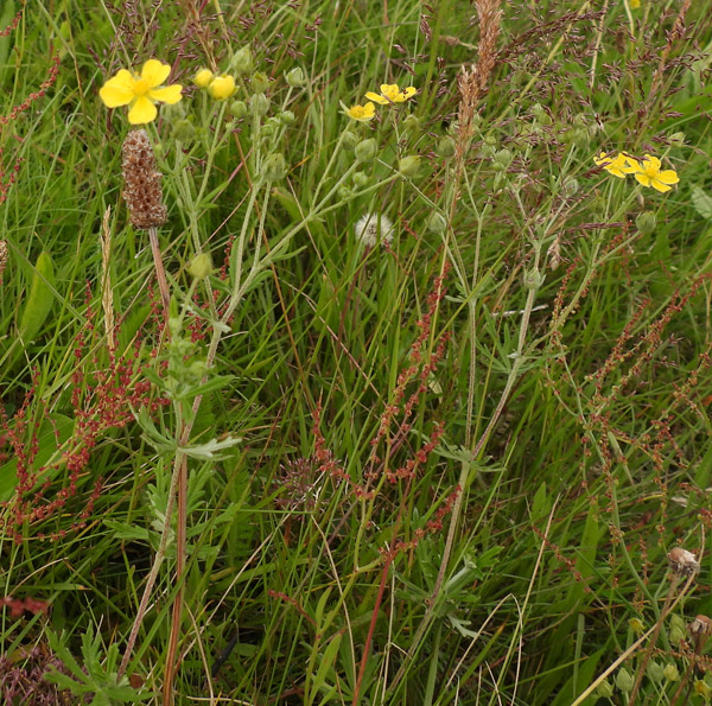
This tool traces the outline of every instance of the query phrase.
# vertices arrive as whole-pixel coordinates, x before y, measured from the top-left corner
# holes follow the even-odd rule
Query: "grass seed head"
[[[2,276],[7,264],[8,258],[8,249],[6,241],[0,239],[0,283],[2,280]]]

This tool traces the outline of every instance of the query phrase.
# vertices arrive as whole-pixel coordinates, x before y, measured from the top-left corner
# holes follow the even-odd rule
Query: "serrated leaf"
[[[708,195],[700,186],[692,186],[691,195],[692,204],[699,215],[708,220],[712,220],[712,196]]]

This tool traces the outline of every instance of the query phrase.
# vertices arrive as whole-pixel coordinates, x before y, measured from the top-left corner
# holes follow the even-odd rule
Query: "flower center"
[[[150,86],[147,80],[142,78],[140,78],[135,80],[134,84],[133,89],[134,94],[138,97],[146,95],[150,89]]]

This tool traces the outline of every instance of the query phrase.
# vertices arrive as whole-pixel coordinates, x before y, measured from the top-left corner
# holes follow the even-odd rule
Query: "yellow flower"
[[[623,152],[618,154],[615,158],[610,156],[606,152],[601,152],[594,160],[597,166],[601,166],[612,175],[620,178],[624,178],[626,174],[636,173],[640,168],[639,162],[629,155]]]
[[[671,185],[680,182],[675,170],[661,170],[661,161],[657,158],[646,153],[640,164],[640,170],[635,173],[635,179],[644,186],[651,186],[659,192],[666,192],[671,189]]]
[[[194,78],[194,83],[201,88],[207,88],[208,86],[214,78],[214,74],[210,69],[204,68],[197,72]]]
[[[381,84],[380,89],[381,93],[367,92],[364,96],[371,101],[384,105],[404,102],[416,94],[416,88],[411,86],[400,90],[397,84]]]
[[[234,94],[236,90],[235,80],[231,75],[223,74],[219,76],[216,76],[210,83],[208,87],[208,91],[213,98],[217,100],[223,100],[228,98]]]
[[[367,122],[374,118],[375,112],[375,105],[371,102],[366,102],[364,106],[359,105],[355,105],[346,110],[346,114],[353,119],[362,122]]]
[[[181,100],[182,85],[176,84],[160,87],[170,73],[170,66],[155,59],[150,59],[143,64],[140,76],[123,68],[113,77],[106,82],[99,91],[100,96],[105,105],[110,108],[126,105],[130,106],[128,117],[130,124],[142,124],[151,122],[156,118],[157,110],[154,103],[159,102],[174,104]]]
[[[641,0],[630,0],[630,5],[631,9],[639,9],[641,5]]]

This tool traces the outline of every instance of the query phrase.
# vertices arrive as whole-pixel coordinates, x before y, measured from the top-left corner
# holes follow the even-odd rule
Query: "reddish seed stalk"
[[[381,604],[390,567],[394,557],[394,552],[389,552],[387,556],[382,570],[378,593],[372,614],[367,637],[359,669],[359,671],[352,701],[352,706],[358,706],[360,690],[365,671],[374,632]]]

